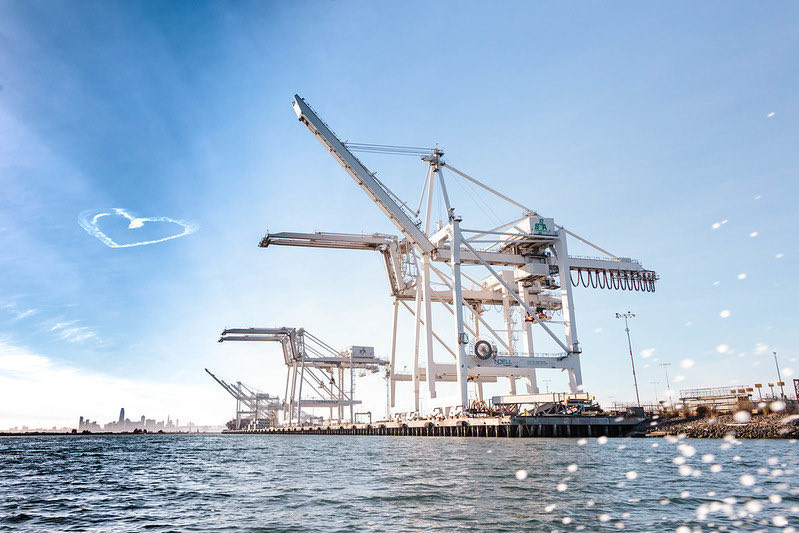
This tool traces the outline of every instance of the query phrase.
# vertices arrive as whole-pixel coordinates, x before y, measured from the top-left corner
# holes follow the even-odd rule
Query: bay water
[[[221,531],[354,531],[358,530],[591,531],[791,531],[799,526],[799,444],[786,440],[594,439],[533,439],[346,436],[217,435],[147,435],[0,437],[0,529],[63,531]]]

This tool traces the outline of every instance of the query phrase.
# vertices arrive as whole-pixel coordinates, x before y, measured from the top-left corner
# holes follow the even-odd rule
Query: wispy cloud
[[[60,338],[69,342],[81,342],[97,337],[96,333],[87,327],[83,326],[84,327],[78,327],[66,328],[59,333]]]
[[[35,309],[27,309],[27,310],[17,313],[17,319],[20,320],[26,318],[35,314],[39,311]]]
[[[50,328],[50,332],[56,332],[57,336],[62,340],[75,343],[82,342],[91,339],[98,339],[98,335],[90,328],[86,326],[78,326],[78,320],[75,320],[67,322],[59,322]]]
[[[79,321],[77,320],[72,320],[74,321],[64,322],[59,322],[52,326],[49,331],[53,332],[66,327],[71,326],[77,323]]]
[[[31,308],[22,310],[17,307],[16,303],[11,303],[3,304],[1,307],[15,318],[15,320],[21,320],[27,318],[36,314],[39,310]]]

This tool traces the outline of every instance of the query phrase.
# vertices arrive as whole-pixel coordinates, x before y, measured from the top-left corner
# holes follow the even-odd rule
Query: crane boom
[[[361,188],[378,206],[389,218],[400,231],[425,254],[431,253],[436,248],[424,233],[391,197],[390,193],[384,188],[367,168],[350,151],[327,126],[302,98],[295,94],[293,106],[298,118],[329,151]]]
[[[223,380],[219,378],[208,370],[206,367],[205,371],[221,386],[232,396],[237,399],[241,399],[240,398],[235,389]]]
[[[273,245],[330,248],[363,250],[375,250],[380,251],[383,257],[388,277],[392,295],[396,296],[410,287],[408,282],[402,268],[410,262],[415,262],[411,246],[407,240],[399,241],[397,236],[380,234],[364,235],[316,232],[312,233],[284,233],[268,234],[261,240],[260,247],[267,247]]]

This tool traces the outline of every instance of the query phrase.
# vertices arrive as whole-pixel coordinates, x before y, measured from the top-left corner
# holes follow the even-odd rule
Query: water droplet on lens
[[[761,511],[763,507],[761,506],[763,505],[758,502],[753,500],[749,500],[744,506],[747,511],[751,513],[757,513]]]
[[[692,457],[696,452],[695,448],[693,446],[686,444],[679,444],[678,448],[683,456],[688,457]]]

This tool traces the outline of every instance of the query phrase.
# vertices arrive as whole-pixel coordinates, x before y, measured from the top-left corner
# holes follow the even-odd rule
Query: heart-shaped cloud
[[[122,208],[114,208],[103,210],[90,210],[82,212],[79,216],[79,223],[89,234],[94,236],[109,247],[120,248],[153,244],[181,237],[195,232],[199,228],[196,224],[177,219],[166,217],[136,217]],[[141,228],[148,222],[163,222],[175,224],[182,227],[182,232],[158,239],[120,244],[105,234],[98,226],[98,222],[102,217],[121,216],[129,221],[128,229],[133,230]]]

